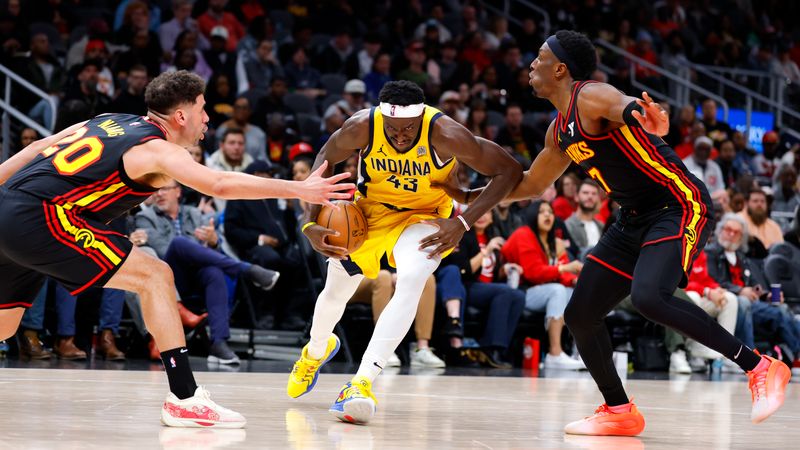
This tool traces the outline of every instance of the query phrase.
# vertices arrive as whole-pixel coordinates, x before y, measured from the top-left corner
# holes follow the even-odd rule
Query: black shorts
[[[621,210],[618,219],[603,236],[587,257],[615,272],[631,280],[642,247],[672,240],[679,240],[681,247],[681,260],[675,262],[683,268],[684,276],[679,286],[685,288],[692,265],[698,254],[704,247],[714,227],[711,205],[706,205],[706,211],[697,211],[687,210],[679,205],[668,205],[663,208],[643,213],[639,213],[633,210]]]
[[[21,192],[0,188],[0,287],[0,309],[19,307],[30,307],[46,276],[62,284],[74,296],[92,286],[103,287],[116,272],[131,252],[132,244],[126,236],[110,230],[107,225],[75,214],[68,210]]]

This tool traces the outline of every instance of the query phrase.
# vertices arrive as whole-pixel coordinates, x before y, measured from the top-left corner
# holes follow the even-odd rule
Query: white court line
[[[481,442],[476,440],[472,440],[471,443],[480,445],[488,449],[493,450],[493,448]]]

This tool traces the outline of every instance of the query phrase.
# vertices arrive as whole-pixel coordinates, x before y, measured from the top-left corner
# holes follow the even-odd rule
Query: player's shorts
[[[631,279],[638,259],[640,250],[644,247],[666,241],[679,240],[681,247],[681,260],[674,263],[681,265],[684,275],[679,287],[685,288],[692,265],[698,254],[704,247],[714,228],[713,207],[707,205],[708,214],[698,215],[693,211],[687,211],[681,205],[669,204],[661,208],[641,213],[634,210],[621,210],[618,219],[603,236],[587,257],[624,277]]]
[[[368,278],[376,279],[380,269],[380,261],[385,253],[389,263],[392,267],[396,267],[393,255],[393,250],[401,234],[408,226],[426,220],[446,218],[433,211],[392,209],[391,205],[386,205],[365,197],[360,197],[356,201],[367,221],[367,239],[359,249],[349,255],[349,260],[343,260],[342,265],[351,275],[361,273]],[[448,251],[441,256],[444,257],[452,251]]]
[[[0,309],[19,307],[30,307],[47,276],[63,285],[74,296],[93,286],[103,287],[116,272],[131,252],[132,244],[126,236],[110,230],[107,225],[75,214],[61,207],[41,200],[22,192],[0,188],[0,275]]]

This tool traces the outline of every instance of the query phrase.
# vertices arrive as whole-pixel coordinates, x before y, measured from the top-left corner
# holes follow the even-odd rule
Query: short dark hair
[[[129,70],[128,72],[138,71],[145,72],[146,76],[148,74],[148,70],[146,66],[142,64],[134,64]]]
[[[767,193],[761,189],[753,189],[746,193],[746,200],[749,201],[751,197],[755,194],[756,195],[761,195],[765,197],[766,198],[767,197]]]
[[[197,97],[205,92],[205,83],[201,77],[191,72],[183,70],[172,72],[166,72],[159,75],[152,80],[148,85],[145,91],[145,101],[148,109],[160,114],[167,115],[171,114],[177,107],[183,104],[194,104]]]
[[[558,42],[569,55],[575,63],[575,68],[577,73],[570,73],[573,79],[578,80],[588,80],[597,67],[597,57],[594,46],[589,38],[583,34],[575,31],[567,30],[561,30],[555,33]]]
[[[245,134],[243,130],[239,128],[229,128],[225,130],[225,131],[220,142],[225,142],[228,136],[231,135],[240,135],[245,136]]]
[[[578,191],[584,185],[588,185],[593,187],[597,189],[599,194],[602,190],[603,190],[599,184],[597,182],[590,178],[585,178],[587,179],[582,180],[578,188]]]
[[[425,96],[421,87],[415,83],[405,80],[389,81],[384,85],[379,94],[379,101],[400,106],[406,106],[425,102]]]

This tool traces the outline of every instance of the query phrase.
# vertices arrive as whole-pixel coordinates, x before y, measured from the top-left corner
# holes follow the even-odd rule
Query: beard
[[[741,242],[736,242],[722,238],[719,238],[718,241],[719,245],[726,251],[736,252],[741,246]]]
[[[764,210],[754,210],[748,207],[747,209],[748,214],[755,225],[760,225],[766,222],[767,218],[767,212]]]
[[[579,203],[579,207],[582,213],[587,214],[594,213],[596,210],[596,205],[594,205],[588,206],[582,203]]]

